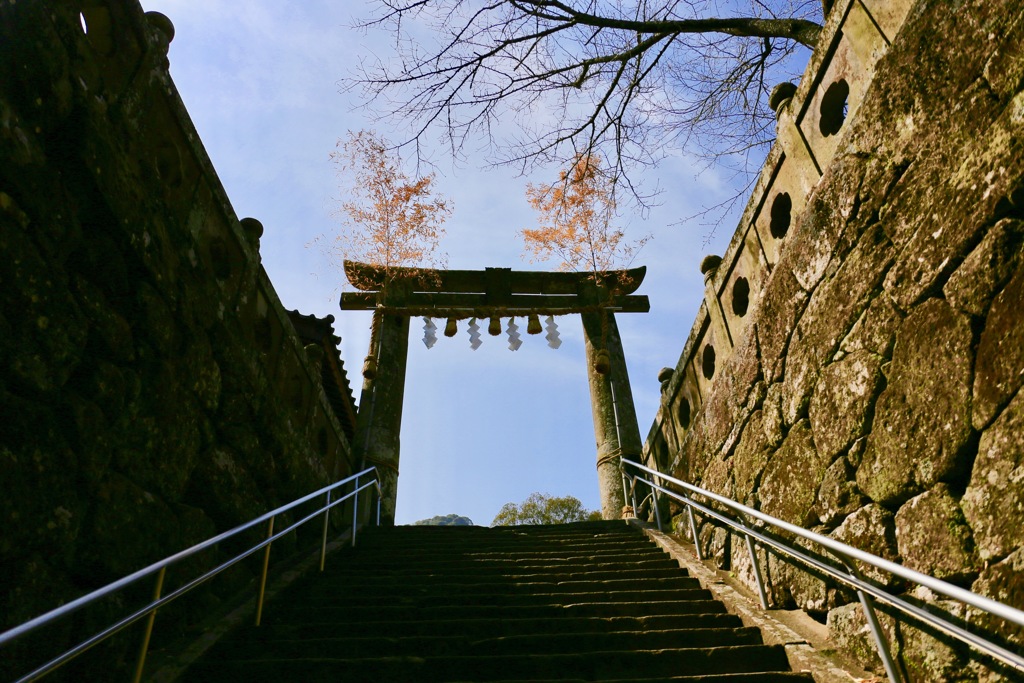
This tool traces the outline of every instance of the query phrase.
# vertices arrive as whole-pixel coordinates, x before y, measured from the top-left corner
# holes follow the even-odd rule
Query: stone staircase
[[[732,683],[814,681],[809,674],[791,673],[783,647],[763,645],[759,631],[744,626],[666,554],[624,522],[589,522],[564,525],[490,528],[409,526],[369,531],[359,537],[359,547],[336,555],[323,573],[307,577],[266,605],[263,626],[243,629],[218,642],[183,678],[188,681],[688,681]]]

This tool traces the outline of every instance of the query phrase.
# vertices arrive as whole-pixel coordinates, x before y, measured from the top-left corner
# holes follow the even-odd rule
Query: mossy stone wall
[[[166,54],[173,29],[162,15],[147,14],[132,0],[101,2],[7,2],[0,4],[0,499],[0,631],[351,472],[348,444],[323,392],[316,364],[310,362],[259,262],[259,222],[237,220],[168,75]],[[125,604],[118,600],[77,621],[96,627]],[[58,643],[70,625],[42,636]],[[247,570],[239,571],[232,586],[244,585]]]

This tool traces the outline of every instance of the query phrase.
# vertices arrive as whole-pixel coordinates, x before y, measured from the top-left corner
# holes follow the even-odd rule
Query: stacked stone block
[[[831,62],[858,33],[844,28],[855,10],[877,15],[868,3],[838,3],[828,22],[836,30],[831,43],[820,47],[796,95],[780,108],[780,141],[729,252],[709,277],[712,292],[665,394],[646,448],[671,474],[753,505],[763,511],[1016,606],[1024,605],[1022,558],[1024,539],[1024,396],[1024,155],[1024,12],[1013,2],[964,2],[952,13],[947,3],[922,0],[908,7],[902,27],[871,50],[878,56],[862,86],[850,86],[849,115],[830,146],[817,145],[802,127],[796,135],[790,126],[830,78]],[[796,159],[795,147],[823,169],[801,198],[799,181],[790,179],[793,215],[778,250],[761,237],[765,273],[756,278],[742,325],[729,320],[730,271],[744,268],[740,235],[762,224],[780,174],[771,165]],[[775,605],[802,608],[827,621],[838,644],[869,662],[875,657],[852,594],[769,557],[763,567]],[[961,648],[905,624],[883,619],[908,678],[918,681],[1000,679]],[[706,524],[699,540],[710,555],[754,585],[743,547]],[[729,354],[717,353],[715,377],[693,383],[716,311],[734,334]],[[1020,633],[968,611],[959,617],[1020,644]],[[916,592],[911,596],[932,609],[954,609],[931,594]]]
[[[321,387],[319,369],[310,361],[259,262],[259,221],[237,220],[167,73],[167,51],[174,29],[163,15],[147,13],[133,0],[102,2],[21,2],[0,4],[0,286],[0,520],[0,631],[351,472],[348,442]],[[96,629],[124,605],[107,603],[80,621]],[[69,626],[44,635],[59,643]],[[236,588],[247,580],[243,570],[233,575]]]

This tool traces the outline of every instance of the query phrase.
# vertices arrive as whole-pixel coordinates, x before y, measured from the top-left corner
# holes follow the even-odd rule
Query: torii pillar
[[[381,488],[381,525],[394,526],[400,451],[400,432],[404,399],[410,320],[408,316],[389,314],[375,310],[370,352],[365,362],[375,364],[375,377],[366,377],[365,368],[357,421],[355,451],[360,456],[363,467],[376,466]]]
[[[597,453],[597,470],[603,519],[620,519],[626,506],[619,457],[640,461],[642,445],[622,344],[613,312],[587,312],[582,315]],[[602,374],[598,370],[598,352],[603,348],[608,350],[608,370]]]

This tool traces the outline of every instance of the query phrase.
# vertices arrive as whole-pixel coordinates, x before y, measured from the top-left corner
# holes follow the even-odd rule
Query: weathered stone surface
[[[757,483],[769,457],[763,426],[763,412],[759,410],[752,414],[730,460],[736,494],[742,500],[755,490]]]
[[[812,202],[800,218],[801,224],[796,238],[786,249],[780,262],[791,268],[801,288],[807,291],[814,291],[828,274],[837,270],[851,247],[856,241],[861,223],[855,220],[859,211],[861,184],[865,171],[865,158],[853,155],[837,155],[825,172],[825,176],[818,187],[817,201]],[[829,182],[836,178],[843,178],[843,182]]]
[[[167,503],[131,482],[128,478],[111,472],[96,492],[96,501],[89,528],[84,530],[88,538],[79,558],[94,576],[98,575],[110,580],[125,575],[159,559],[168,553],[168,546],[182,548],[181,535],[173,511]],[[132,543],[125,543],[125,538],[131,538]]]
[[[765,513],[795,524],[808,525],[815,522],[813,507],[825,467],[821,458],[815,449],[810,428],[806,420],[793,427],[780,447],[771,457],[764,471],[758,493],[760,508]]]
[[[733,464],[732,459],[725,460],[717,456],[710,460],[699,482],[699,486],[728,497],[734,497],[735,493],[733,483],[732,470]]]
[[[912,499],[903,505],[897,513],[895,519],[898,550],[904,565],[912,569],[946,580],[959,578],[976,572],[979,565],[972,534],[958,503],[946,485],[940,484],[934,488]]]
[[[995,294],[1000,291],[1012,275],[1020,259],[1021,243],[1024,238],[1024,223],[1014,219],[1004,219],[988,230],[982,241],[968,256],[952,275],[943,290],[947,301],[956,309],[974,316],[984,316]]]
[[[763,506],[781,508],[783,493],[799,501],[805,492],[782,465],[787,461],[805,470],[804,479],[822,476],[812,514],[846,540],[888,558],[906,563],[963,582],[979,570],[979,561],[997,562],[1020,548],[1024,506],[1016,494],[1024,481],[1018,396],[1024,383],[1024,268],[1021,264],[1020,227],[1024,214],[1024,10],[1008,0],[965,0],[951,13],[948,2],[915,1],[904,26],[877,67],[875,83],[867,91],[835,152],[777,257],[752,326],[760,340],[766,397],[759,416],[748,423],[733,453],[733,477],[740,491],[750,482]],[[907,629],[905,666],[916,681],[966,680],[981,673],[944,646]],[[844,315],[854,288],[825,293],[856,254],[881,261],[882,278]],[[837,397],[851,400],[849,379],[830,374],[869,355],[877,402],[856,403],[850,411]],[[801,601],[816,607],[827,596],[771,562],[771,580],[777,603],[804,591]],[[823,463],[802,465],[792,439],[805,415],[810,421],[813,445]],[[872,252],[863,239],[882,231],[882,249]],[[759,478],[756,474],[766,450],[780,445]],[[733,552],[733,570],[749,572],[742,552]],[[957,496],[966,487],[961,503],[968,525],[957,514]],[[969,549],[972,529],[978,552],[987,546],[982,559]],[[763,444],[748,430],[760,423]],[[830,441],[829,429],[849,428]],[[862,624],[856,604],[846,610]],[[870,280],[876,271],[867,267],[861,280]]]
[[[760,385],[761,369],[756,335],[750,333],[733,351],[727,361],[723,362],[715,383],[716,389],[702,406],[705,447],[712,453],[730,453],[739,437],[740,430],[750,415],[764,398]]]
[[[115,362],[130,362],[134,360],[135,350],[132,330],[127,320],[108,302],[100,289],[83,277],[76,279],[75,286],[84,313],[91,323],[90,327],[89,348],[93,353],[106,357]]]
[[[885,677],[885,672],[878,654],[875,642],[859,602],[840,606],[829,611],[827,619],[830,640],[840,649],[851,656],[868,669]],[[899,655],[899,643],[897,637],[897,627],[894,620],[884,612],[876,611],[878,620],[887,638],[891,654],[895,657]]]
[[[765,382],[770,384],[779,380],[782,376],[784,360],[794,329],[807,300],[807,293],[798,283],[792,272],[782,267],[777,267],[770,279],[760,304],[760,313],[756,323],[756,334],[760,344],[762,370]]]
[[[1019,389],[1024,382],[1024,326],[1021,322],[1021,312],[1024,308],[1024,263],[1022,263],[1004,290],[993,300],[978,347],[973,387],[974,402],[973,423],[975,429],[981,430],[995,417],[999,410]]]
[[[225,529],[326,483],[326,469],[313,445],[319,436],[309,421],[329,410],[309,369],[282,307],[241,230],[165,71],[145,63],[137,4],[100,1],[84,11],[106,17],[117,40],[116,54],[99,57],[86,32],[77,8],[47,3],[5,3],[0,10],[0,41],[5,78],[0,78],[0,367],[0,517],[6,530],[0,536],[0,616],[30,617],[212,534],[216,528]],[[340,430],[327,434],[338,474],[350,472],[348,444]],[[280,368],[296,369],[299,402],[277,396]],[[180,157],[172,179],[153,161],[169,149]],[[214,268],[210,241],[213,232],[231,263]],[[29,590],[37,574],[69,591]],[[266,337],[253,338],[257,308],[267,323]],[[176,606],[161,617],[170,623],[187,608]],[[86,621],[125,616],[91,613]],[[229,466],[217,459],[217,453],[231,453]],[[204,177],[203,192],[194,192],[200,173]]]
[[[674,459],[670,470],[673,475],[687,481],[694,481],[696,477],[700,475],[708,460],[710,450],[706,445],[706,415],[702,410],[697,416],[691,427],[682,438],[679,451]]]
[[[817,388],[811,399],[809,414],[814,436],[814,441],[820,455],[829,462],[858,438],[866,433],[869,415],[882,380],[881,368],[882,360],[879,356],[863,351],[858,351],[839,361],[826,366],[821,372]]]
[[[820,369],[835,355],[841,341],[846,337],[870,302],[874,292],[892,261],[891,245],[883,230],[876,225],[865,233],[833,277],[824,279],[814,292],[795,329],[788,351],[783,382],[783,418],[789,425],[804,416],[811,393],[818,382]]]
[[[892,513],[876,504],[870,504],[848,516],[836,530],[831,533],[831,537],[853,547],[891,561],[898,561],[894,519]],[[892,579],[888,574],[858,561],[858,566],[864,577],[883,584],[889,584]]]
[[[975,681],[974,673],[965,667],[967,646],[943,634],[923,630],[903,622],[899,627],[901,644],[900,653],[903,664],[910,681],[924,683],[934,681],[950,682]],[[939,615],[950,615],[955,619],[963,618],[963,604],[956,601],[935,599],[938,597],[926,589],[920,589],[913,592],[912,596],[923,603],[924,608]]]
[[[72,564],[75,548],[87,515],[88,503],[74,474],[76,462],[75,453],[67,446],[55,452],[33,445],[23,448],[12,446],[0,446],[0,474],[7,494],[0,498],[0,517],[6,530],[0,537],[0,554],[9,556],[18,553],[38,553],[48,557],[50,561],[66,567]],[[32,496],[20,496],[19,492],[32,492]],[[5,401],[3,407],[12,405]]]
[[[720,527],[715,527],[710,537],[710,541],[706,550],[706,555],[712,557],[716,567],[727,571],[730,567],[732,548],[734,541],[734,537],[727,529]]]
[[[833,581],[821,578],[807,571],[803,565],[793,560],[784,559],[776,554],[769,554],[769,573],[773,604],[795,607],[805,611],[823,615],[831,609],[845,602],[842,594],[837,590]],[[814,544],[797,537],[792,543],[798,548],[812,555],[818,554]],[[824,535],[826,529],[819,527],[811,530]]]
[[[203,504],[208,515],[214,519],[221,528],[227,527],[236,520],[252,519],[268,509],[268,501],[260,491],[249,470],[239,463],[230,449],[221,447],[203,454],[188,483],[186,499],[194,505]]]
[[[1001,561],[984,569],[978,578],[972,585],[971,591],[1019,609],[1024,609],[1024,549],[1019,548]],[[1024,627],[1011,624],[1005,620],[971,608],[969,612],[969,621],[979,626],[983,631],[997,634],[1024,648]]]
[[[896,333],[902,317],[887,294],[881,291],[869,304],[850,332],[840,345],[840,354],[847,354],[859,351],[866,351],[887,359],[891,358]]]
[[[80,596],[80,589],[76,587],[67,572],[56,567],[53,558],[40,554],[32,553],[21,566],[10,568],[3,588],[0,592],[0,613],[4,614],[0,623],[7,628],[39,616],[32,606],[41,602],[53,605],[65,604]],[[71,631],[71,623],[63,622],[52,623],[46,635],[54,642],[65,642]],[[5,658],[9,656],[16,661],[19,642],[5,647]],[[20,643],[24,646],[29,643]]]
[[[834,461],[825,472],[818,494],[814,510],[822,524],[828,528],[834,528],[847,516],[868,504],[868,500],[860,491],[855,482],[856,469],[847,457],[842,457]]]
[[[965,48],[950,52],[948,44],[941,52],[928,44],[925,31],[901,32],[901,44],[887,55],[888,68],[916,69],[915,86],[893,79],[885,95],[861,110],[862,116],[875,114],[909,124],[902,140],[915,158],[884,218],[900,251],[899,259],[885,283],[900,308],[907,310],[934,291],[974,243],[1000,200],[1018,176],[1019,161],[1007,159],[1014,133],[1001,130],[1001,119],[1010,119],[1004,103],[993,96],[981,77],[988,52],[967,48],[988,40],[994,50],[1019,39],[1019,29],[1010,30],[1017,17],[1005,7],[973,1],[968,11],[938,16],[938,3],[926,6],[909,20],[934,22],[931,35],[955,35]],[[926,91],[931,102],[963,102],[963,106],[932,107],[925,114],[919,98]]]
[[[857,474],[858,486],[874,501],[889,504],[905,500],[939,481],[951,476],[964,466],[964,448],[970,436],[971,329],[966,316],[953,310],[945,301],[935,299],[922,304],[910,314],[900,327],[889,373],[889,383],[876,403],[875,414],[867,449]]]
[[[969,485],[961,502],[964,515],[973,530],[979,556],[986,561],[998,560],[1021,545],[1024,526],[1024,393],[1019,393],[998,418],[982,434]]]
[[[774,447],[782,442],[785,432],[785,427],[782,416],[782,383],[775,383],[768,386],[763,406],[762,424],[767,446]]]

